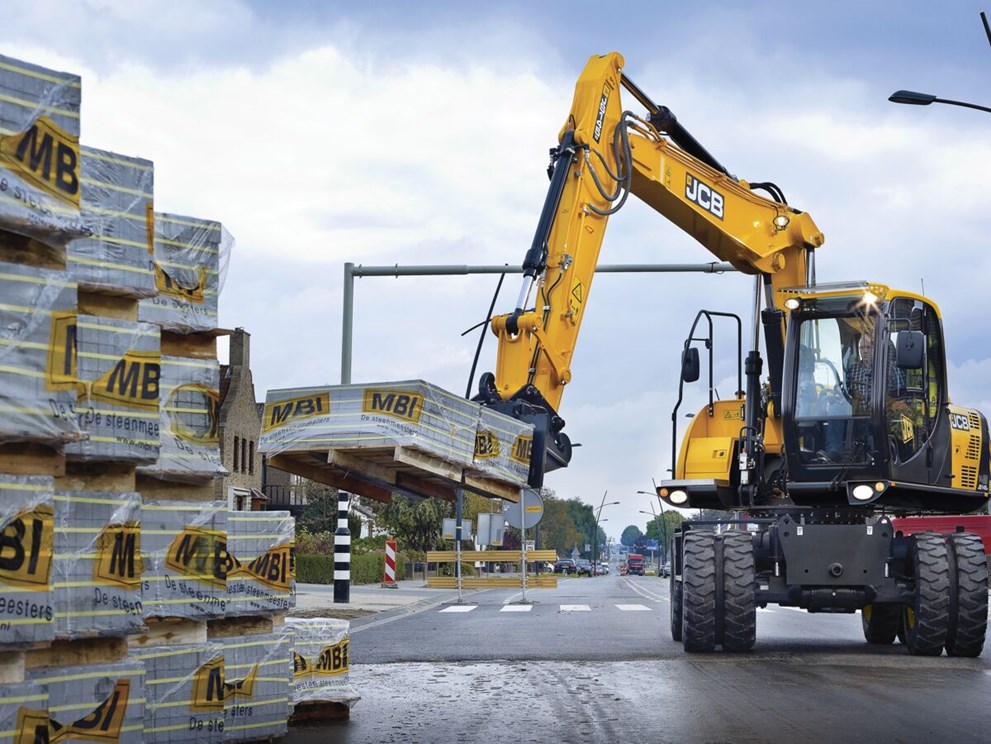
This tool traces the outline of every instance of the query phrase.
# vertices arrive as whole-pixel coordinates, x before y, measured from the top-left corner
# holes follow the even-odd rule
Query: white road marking
[[[560,605],[560,612],[567,612],[591,611],[591,608],[587,605]]]
[[[623,611],[651,611],[651,608],[645,606],[640,604],[617,604],[616,607]]]
[[[476,609],[477,605],[451,605],[439,611],[441,612],[466,613]]]
[[[646,588],[639,582],[633,581],[627,578],[626,583],[627,586],[646,599],[653,601],[660,601],[669,599],[669,597],[664,594],[652,591]]]
[[[531,605],[508,604],[503,606],[500,610],[500,612],[527,612],[531,611],[533,606]]]

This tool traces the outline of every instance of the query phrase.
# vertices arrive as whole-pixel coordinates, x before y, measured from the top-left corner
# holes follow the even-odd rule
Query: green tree
[[[543,495],[544,512],[538,527],[538,547],[542,549],[554,549],[559,556],[567,555],[573,546],[583,540],[568,510],[568,502],[557,498],[551,493]]]
[[[636,525],[630,525],[622,531],[620,540],[622,545],[629,547],[633,547],[644,535]]]
[[[337,518],[339,497],[338,489],[334,487],[312,482],[305,482],[303,490],[307,500],[307,505],[297,521],[299,528],[313,534],[324,532],[333,533],[337,528]]]
[[[449,515],[452,506],[444,501],[432,498],[417,500],[394,494],[392,501],[383,507],[378,516],[378,521],[397,541],[405,549],[423,552],[440,548],[443,519]]]

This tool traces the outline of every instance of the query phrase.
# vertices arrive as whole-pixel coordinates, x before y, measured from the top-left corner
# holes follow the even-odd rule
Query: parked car
[[[662,577],[669,577],[671,573],[671,563],[672,562],[668,561],[663,564],[662,571]]]
[[[578,575],[583,575],[592,576],[592,566],[590,561],[586,559],[578,559],[576,562]]]
[[[607,563],[602,562],[597,565],[597,575],[609,575],[609,567]]]
[[[570,559],[556,561],[553,565],[554,573],[559,573],[567,575],[574,575],[578,573],[578,567],[575,561]]]

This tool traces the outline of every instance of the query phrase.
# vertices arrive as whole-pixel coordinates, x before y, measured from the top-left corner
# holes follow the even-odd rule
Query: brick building
[[[228,475],[216,481],[216,493],[218,500],[226,500],[230,510],[265,510],[267,500],[262,491],[262,464],[257,448],[261,430],[261,415],[257,407],[250,365],[250,334],[237,327],[230,336],[229,363],[220,367],[220,402],[219,423],[221,458]]]

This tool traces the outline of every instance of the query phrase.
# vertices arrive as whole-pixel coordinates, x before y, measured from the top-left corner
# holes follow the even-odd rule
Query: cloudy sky
[[[991,262],[986,233],[991,117],[953,106],[906,107],[886,101],[900,87],[990,105],[991,50],[978,14],[991,6],[965,0],[789,2],[506,2],[502,3],[280,0],[35,0],[6,7],[0,30],[0,53],[83,76],[82,143],[154,161],[156,209],[222,221],[236,239],[221,301],[221,326],[244,328],[252,334],[252,366],[259,400],[270,389],[340,382],[343,265],[518,265],[529,246],[545,192],[547,156],[568,111],[575,81],[589,56],[615,50],[626,56],[626,72],[657,102],[666,106],[734,175],[779,184],[792,205],[809,212],[827,237],[817,262],[819,280],[867,279],[929,294],[944,311],[953,401],[991,411],[991,348],[986,309]],[[668,474],[679,350],[698,308],[749,314],[752,281],[739,275],[605,275],[597,277],[561,411],[577,449],[571,468],[548,475],[547,485],[563,497],[621,502],[602,510],[606,532],[615,538],[631,522],[643,527],[651,500],[637,493]],[[460,334],[485,318],[497,277],[359,278],[355,289],[354,382],[421,379],[464,393],[478,336]],[[609,222],[602,263],[701,263],[712,259],[706,251],[639,202],[632,200]],[[718,347],[720,393],[734,392],[730,339]],[[508,277],[496,309],[509,311],[518,291],[519,277]],[[495,345],[489,337],[479,368],[493,368]]]

